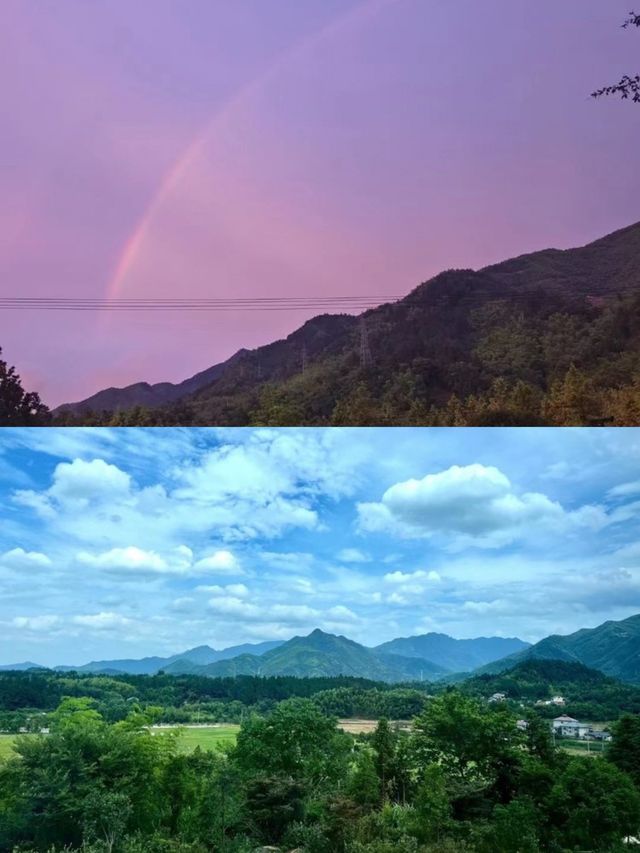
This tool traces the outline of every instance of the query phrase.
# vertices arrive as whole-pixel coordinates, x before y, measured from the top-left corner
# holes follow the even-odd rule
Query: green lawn
[[[183,753],[192,753],[198,745],[202,750],[214,750],[219,745],[234,743],[239,729],[238,725],[222,725],[218,726],[191,728],[182,728],[178,743],[179,751]],[[166,730],[155,730],[157,731],[168,731]]]

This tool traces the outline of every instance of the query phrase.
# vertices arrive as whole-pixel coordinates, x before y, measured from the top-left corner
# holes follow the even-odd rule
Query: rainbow
[[[170,193],[187,171],[211,136],[244,104],[287,66],[305,53],[308,49],[350,27],[358,24],[375,15],[383,8],[399,1],[397,0],[365,0],[361,4],[336,18],[318,31],[307,36],[278,58],[262,73],[242,87],[232,96],[206,124],[163,177],[132,233],[126,241],[106,288],[106,297],[110,299],[122,296],[125,278],[140,250],[146,233],[156,213]]]

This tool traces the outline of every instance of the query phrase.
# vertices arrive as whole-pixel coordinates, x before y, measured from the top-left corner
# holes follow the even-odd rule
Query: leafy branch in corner
[[[623,99],[631,99],[636,103],[640,103],[640,75],[633,76],[625,75],[618,83],[612,86],[607,86],[593,92],[591,97],[598,98],[604,96],[618,95]],[[622,28],[626,29],[633,26],[640,27],[640,14],[631,11],[629,18],[622,24]]]

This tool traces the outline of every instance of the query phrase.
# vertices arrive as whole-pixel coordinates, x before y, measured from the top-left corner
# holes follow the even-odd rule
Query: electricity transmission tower
[[[372,365],[372,357],[370,348],[366,323],[364,316],[360,317],[360,364],[363,369]]]

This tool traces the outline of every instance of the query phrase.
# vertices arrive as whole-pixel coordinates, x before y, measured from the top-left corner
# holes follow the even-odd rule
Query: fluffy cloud
[[[113,612],[99,612],[99,613],[83,615],[77,615],[72,618],[73,624],[99,631],[111,631],[116,629],[128,627],[133,624],[133,620]]]
[[[360,550],[355,548],[345,548],[340,551],[337,556],[339,561],[349,563],[356,563],[367,562],[371,559],[367,555]]]
[[[228,595],[241,598],[246,598],[249,594],[249,589],[243,584],[230,584],[223,587],[219,585],[199,586],[195,589],[199,592],[218,595]]]
[[[88,566],[115,572],[132,573],[165,573],[170,570],[165,560],[156,553],[145,551],[134,546],[122,548],[115,548],[99,554],[93,554],[86,552],[77,553],[78,562]]]
[[[235,596],[227,595],[220,595],[214,597],[209,600],[208,605],[211,610],[216,613],[226,615],[241,617],[245,619],[260,619],[265,612],[258,607]]]
[[[440,575],[434,571],[427,572],[422,570],[417,570],[411,573],[404,573],[400,571],[395,571],[384,575],[385,582],[395,584],[405,584],[420,581],[427,581],[436,582],[440,581]]]
[[[244,573],[237,559],[233,553],[227,550],[219,550],[197,561],[194,566],[194,571],[204,574],[233,575],[240,575]]]
[[[395,484],[385,491],[379,503],[358,503],[359,527],[362,532],[384,532],[407,538],[424,538],[439,534],[451,537],[461,537],[468,543],[492,547],[503,545],[526,532],[537,529],[562,529],[570,517],[559,503],[540,493],[532,492],[517,494],[508,478],[496,467],[473,464],[463,467],[455,465],[444,471],[427,475],[421,480],[413,479]],[[585,508],[571,515],[576,524],[598,524],[602,515],[596,508]]]
[[[0,566],[16,570],[45,569],[51,566],[52,562],[48,556],[40,552],[26,551],[23,548],[19,547],[9,550],[0,556]]]
[[[193,562],[193,552],[186,546],[182,545],[174,548],[162,555],[155,552],[142,549],[135,546],[117,547],[101,553],[79,552],[76,556],[77,562],[89,567],[113,573],[134,577],[144,575],[200,576],[212,574],[219,575],[234,575],[243,574],[235,555],[228,551],[219,551],[207,557]]]
[[[12,625],[17,628],[24,629],[36,632],[46,632],[50,631],[58,625],[60,621],[59,617],[55,615],[37,615],[33,616],[22,616],[14,617],[12,621]]]
[[[264,430],[241,434],[229,433],[227,441],[207,450],[188,454],[188,458],[154,474],[162,482],[144,486],[115,464],[98,458],[58,463],[48,488],[14,491],[11,502],[30,509],[57,529],[60,535],[105,546],[120,547],[134,541],[139,548],[161,551],[177,539],[229,542],[281,537],[289,529],[319,530],[322,526],[318,510],[322,500],[336,500],[354,490],[356,459],[346,452],[347,442],[324,432],[290,432]]]
[[[117,501],[129,496],[132,483],[130,475],[115,466],[100,459],[87,461],[76,459],[69,463],[64,462],[57,465],[54,471],[52,484],[45,493],[37,493],[31,490],[19,490],[14,496],[14,502],[31,507],[41,515],[48,517],[55,515],[56,510],[63,509],[77,511],[85,509],[91,504]]]

